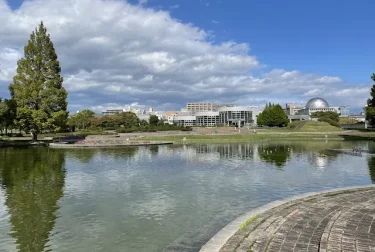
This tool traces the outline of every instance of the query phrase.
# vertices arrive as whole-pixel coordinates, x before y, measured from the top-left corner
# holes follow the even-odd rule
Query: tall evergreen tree
[[[42,23],[39,26],[30,36],[28,43],[24,49],[24,57],[17,62],[17,72],[13,79],[13,83],[11,83],[9,87],[12,97],[17,105],[17,115],[16,122],[19,127],[27,131],[32,131],[34,140],[37,140],[37,134],[45,130],[52,131],[57,131],[64,127],[68,116],[67,107],[67,91],[62,87],[63,79],[60,74],[61,70],[54,47],[47,30]]]
[[[366,114],[366,120],[368,120],[371,125],[375,125],[375,84],[374,84],[371,89],[370,96],[371,94],[371,98],[367,100],[367,106],[365,110]],[[375,83],[375,73],[372,74],[371,78]]]

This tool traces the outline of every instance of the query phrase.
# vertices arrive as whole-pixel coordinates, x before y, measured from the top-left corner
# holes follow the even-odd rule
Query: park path
[[[260,251],[275,252],[305,251],[322,252],[339,252],[344,251],[357,252],[375,252],[375,187],[366,187],[319,194],[305,198],[289,201],[255,215],[248,222],[246,226],[243,225],[220,249],[208,243],[201,251],[242,252],[256,252]],[[220,240],[220,234],[217,238]]]

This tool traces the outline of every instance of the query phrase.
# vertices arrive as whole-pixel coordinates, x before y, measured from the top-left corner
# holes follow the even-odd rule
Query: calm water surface
[[[350,148],[360,146],[365,149],[375,150],[375,143],[359,142],[292,142],[286,143],[214,144],[183,146],[167,146],[96,150],[56,150],[44,148],[0,149],[0,251],[191,251],[196,251],[216,232],[240,214],[271,201],[302,193],[346,186],[367,185],[375,181],[375,158],[368,155],[357,157],[326,152],[325,148]]]

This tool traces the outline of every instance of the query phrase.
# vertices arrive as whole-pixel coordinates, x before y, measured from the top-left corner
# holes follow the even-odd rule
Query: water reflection
[[[49,239],[49,235],[54,226],[56,218],[56,211],[58,208],[58,201],[63,195],[64,180],[65,176],[64,162],[64,155],[62,152],[45,149],[36,148],[31,150],[6,150],[1,152],[0,165],[0,180],[1,184],[6,190],[6,199],[5,203],[8,209],[10,215],[11,231],[10,235],[16,240],[18,251],[43,251]]]
[[[62,152],[66,153],[67,158],[72,158],[77,160],[83,163],[87,164],[93,161],[93,158],[98,158],[102,157],[118,159],[119,158],[130,158],[135,156],[139,150],[137,147],[128,147],[124,148],[117,148],[99,149],[95,148],[91,149],[73,149],[59,150]]]
[[[170,156],[180,155],[189,162],[198,163],[208,163],[217,162],[225,160],[252,160],[255,162],[264,162],[274,166],[281,170],[285,167],[288,161],[294,159],[304,156],[308,158],[310,165],[317,168],[322,169],[327,166],[329,162],[333,162],[340,154],[328,151],[326,149],[343,148],[343,143],[333,142],[322,143],[322,142],[303,142],[298,143],[287,143],[283,144],[277,143],[262,143],[216,144],[202,144],[178,146],[169,146],[167,151],[161,153]],[[181,152],[181,147],[184,150]]]
[[[149,150],[152,155],[157,155],[159,151],[159,146],[157,145],[152,145],[154,146],[150,146],[149,149]]]
[[[284,167],[286,163],[290,156],[291,151],[289,146],[281,145],[265,145],[267,146],[260,145],[258,149],[258,153],[260,158],[265,162],[273,164],[279,168],[280,168]]]
[[[370,157],[368,158],[368,162],[369,174],[371,179],[374,184],[375,184],[375,157]]]
[[[364,148],[365,143],[329,142],[320,142],[207,144],[140,147],[136,148],[64,150],[36,148],[24,149],[0,149],[0,250],[13,244],[17,244],[19,251],[132,251],[140,252],[161,251],[166,247],[179,251],[198,251],[200,246],[218,230],[240,214],[271,201],[306,192],[338,187],[375,183],[375,157],[357,157],[327,152],[328,148],[350,148],[354,145]],[[15,247],[4,251],[16,251]]]

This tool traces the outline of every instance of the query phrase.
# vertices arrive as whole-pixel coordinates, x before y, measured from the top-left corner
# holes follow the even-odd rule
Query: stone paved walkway
[[[252,220],[249,224],[238,231],[231,237],[221,249],[222,252],[234,251],[241,252],[256,252],[260,251],[277,252],[291,251],[336,252],[346,251],[371,252],[375,252],[375,187],[370,188],[356,189],[322,194],[295,201],[292,201],[262,213]]]

